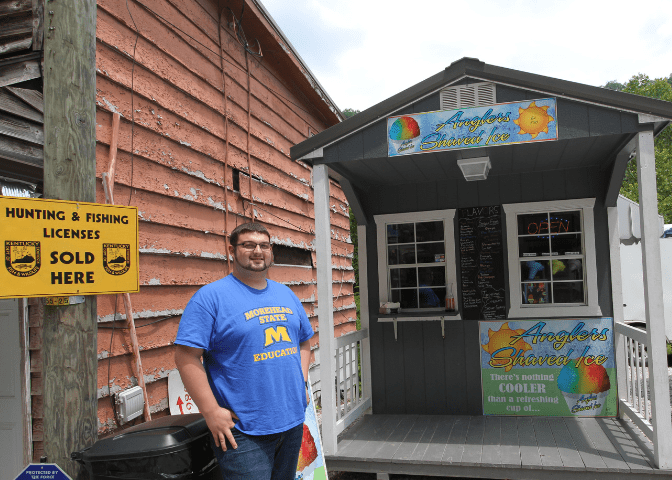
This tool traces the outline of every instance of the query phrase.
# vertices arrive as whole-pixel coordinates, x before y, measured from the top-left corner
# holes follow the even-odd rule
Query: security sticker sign
[[[5,197],[0,196],[0,244],[4,249],[4,268],[0,268],[0,298],[107,294],[139,291],[138,261],[138,220],[137,207],[131,207],[67,201]]]

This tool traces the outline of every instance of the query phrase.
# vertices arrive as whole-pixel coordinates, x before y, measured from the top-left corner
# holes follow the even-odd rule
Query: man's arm
[[[300,343],[300,352],[301,364],[303,375],[304,382],[308,382],[308,371],[309,367],[311,350],[310,349],[310,343],[308,339],[304,342]],[[307,403],[310,403],[310,398],[307,390],[306,392],[307,398]],[[310,388],[310,385],[307,387]]]
[[[220,447],[226,452],[226,440],[227,438],[235,450],[237,446],[231,430],[235,424],[233,419],[237,418],[233,412],[219,406],[210,387],[204,367],[200,359],[203,353],[202,349],[175,344],[175,362],[187,391],[191,396],[202,414],[214,438],[216,446]]]

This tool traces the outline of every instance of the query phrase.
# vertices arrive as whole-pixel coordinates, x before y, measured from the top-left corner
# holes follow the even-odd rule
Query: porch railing
[[[625,392],[619,390],[619,412],[628,416],[649,439],[653,441],[653,433],[652,414],[649,396],[650,392],[649,383],[649,369],[647,349],[648,344],[646,331],[621,323],[615,323],[616,344],[617,354],[621,361],[619,374],[625,376]]]
[[[363,362],[368,361],[363,352],[363,341],[368,338],[368,329],[358,331],[344,335],[335,339],[336,346],[335,351],[336,379],[335,378],[336,397],[336,423],[335,427],[336,435],[340,433],[365,412],[371,405],[370,393],[362,387],[367,383],[362,380]]]

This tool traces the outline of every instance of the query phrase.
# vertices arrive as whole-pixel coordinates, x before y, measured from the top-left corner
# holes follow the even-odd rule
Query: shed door
[[[17,299],[0,300],[0,463],[3,467],[0,471],[0,480],[12,479],[23,469],[23,440],[22,409],[20,379],[20,371],[21,345],[19,331],[19,303]]]

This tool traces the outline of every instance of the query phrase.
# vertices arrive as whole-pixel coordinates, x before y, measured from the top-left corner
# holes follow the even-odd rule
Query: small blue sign
[[[15,477],[15,480],[73,480],[56,464],[48,464],[29,464],[19,475]]]

